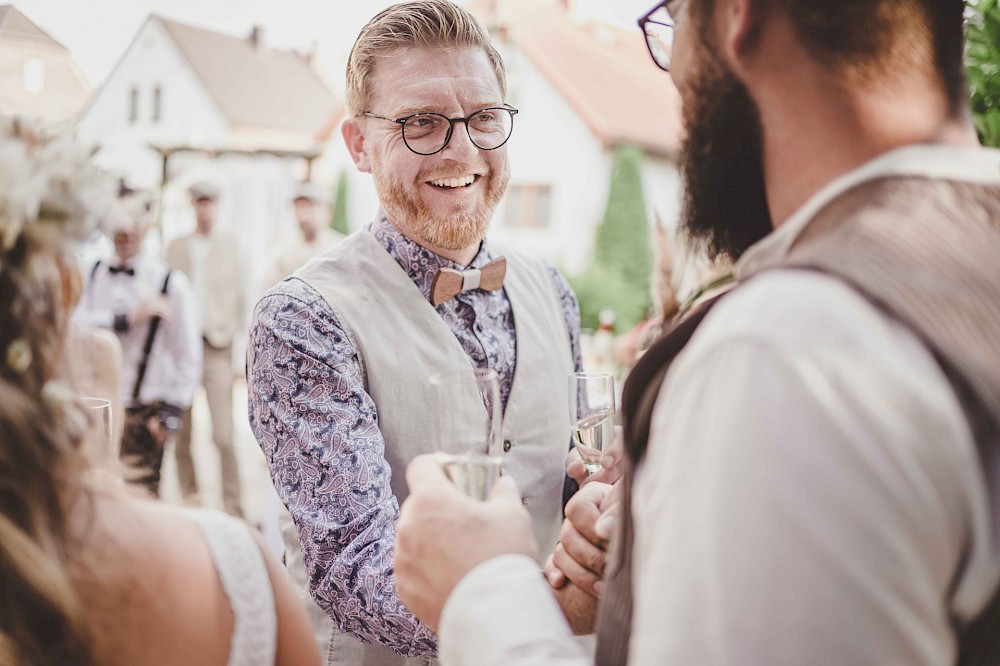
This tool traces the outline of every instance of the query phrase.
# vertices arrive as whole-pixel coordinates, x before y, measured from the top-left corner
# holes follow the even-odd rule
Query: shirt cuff
[[[508,554],[496,557],[477,566],[458,583],[444,605],[439,628],[439,652],[442,663],[460,666],[471,665],[584,664],[592,663],[575,640],[558,604],[535,561],[525,555]]]

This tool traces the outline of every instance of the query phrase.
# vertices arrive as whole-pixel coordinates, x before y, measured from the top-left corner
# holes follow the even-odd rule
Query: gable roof
[[[629,31],[597,22],[577,23],[562,7],[533,0],[476,0],[466,7],[483,17],[501,36],[520,50],[577,112],[599,139],[608,146],[634,145],[654,154],[674,156],[679,148],[682,129],[679,95],[670,77],[653,63],[638,30]]]
[[[11,4],[0,5],[0,39],[4,40],[11,39],[26,40],[46,42],[61,49],[65,50],[64,46],[54,39]]]
[[[276,49],[254,43],[251,39],[231,36],[153,15],[152,20],[158,21],[165,29],[228,121],[234,125],[275,129],[303,133],[313,136],[322,127],[337,103],[333,94],[316,74],[305,57],[293,51]]]

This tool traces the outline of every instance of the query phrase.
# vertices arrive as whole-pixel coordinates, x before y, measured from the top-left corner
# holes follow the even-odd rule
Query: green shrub
[[[968,11],[966,65],[972,109],[977,130],[984,145],[1000,147],[1000,7],[997,0],[979,0],[967,2]]]
[[[615,151],[615,164],[612,171],[607,205],[602,223],[597,230],[594,261],[619,270],[631,286],[648,292],[649,278],[653,262],[650,242],[648,218],[644,201],[641,170],[645,154],[638,148],[630,146],[620,146]]]
[[[584,272],[570,280],[580,302],[583,328],[597,329],[599,311],[611,308],[616,314],[616,331],[620,333],[627,331],[646,317],[651,304],[649,280],[653,262],[647,215],[643,195],[641,170],[645,155],[640,149],[630,146],[619,146],[615,151],[615,163],[610,178],[609,194],[603,221],[596,231],[594,255],[591,263]]]
[[[332,206],[330,226],[333,230],[341,233],[345,235],[349,234],[347,201],[348,193],[348,176],[345,170],[340,170],[335,188]]]
[[[602,310],[609,309],[616,313],[615,331],[619,334],[629,330],[645,318],[649,307],[648,290],[637,290],[626,279],[619,270],[594,261],[583,273],[569,278],[570,284],[576,294],[580,304],[582,328],[596,330],[599,323],[599,315]]]

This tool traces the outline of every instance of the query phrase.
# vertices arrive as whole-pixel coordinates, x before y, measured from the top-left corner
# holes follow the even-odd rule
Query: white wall
[[[161,174],[161,160],[148,145],[176,145],[223,146],[229,141],[229,125],[157,18],[150,18],[143,26],[114,70],[80,118],[77,128],[80,138],[100,145],[101,149],[96,158],[100,165],[124,174],[131,183],[148,188],[159,185]],[[162,89],[160,122],[152,122],[153,90],[158,84]],[[130,92],[134,86],[139,89],[138,120],[133,123],[129,121]]]
[[[519,109],[509,147],[511,163],[511,184],[548,184],[552,186],[551,221],[549,229],[518,229],[505,226],[503,204],[498,211],[492,233],[494,238],[523,253],[540,258],[573,274],[585,268],[592,250],[593,233],[603,214],[608,189],[611,160],[601,144],[576,112],[549,82],[519,50],[508,48],[503,53],[509,74],[508,101]]]

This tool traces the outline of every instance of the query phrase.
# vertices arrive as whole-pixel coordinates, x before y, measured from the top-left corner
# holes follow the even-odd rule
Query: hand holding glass
[[[502,426],[502,411],[497,373],[489,368],[433,375],[430,379],[431,389],[431,405],[433,409],[437,449],[444,454],[444,470],[453,483],[465,494],[484,501],[501,474],[502,456],[492,455],[498,452]]]
[[[589,473],[594,474],[602,468],[600,461],[602,453],[611,444],[614,434],[615,400],[614,379],[611,373],[582,373],[572,373],[569,378],[569,405],[573,440],[580,457]]]

